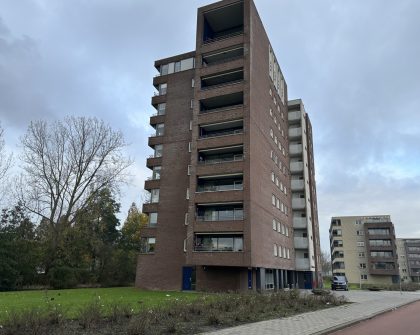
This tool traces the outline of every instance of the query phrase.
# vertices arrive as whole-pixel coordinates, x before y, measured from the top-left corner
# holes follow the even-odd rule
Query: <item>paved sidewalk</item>
[[[269,335],[273,334],[288,335],[308,335],[323,334],[375,316],[385,312],[402,306],[420,299],[420,292],[390,292],[350,291],[348,292],[337,292],[336,294],[345,296],[352,304],[301,314],[286,318],[271,320],[248,324],[207,333],[209,335],[256,335]]]

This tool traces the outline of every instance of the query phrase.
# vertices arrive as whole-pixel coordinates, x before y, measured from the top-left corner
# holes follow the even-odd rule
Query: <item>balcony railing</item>
[[[289,147],[289,154],[292,155],[302,154],[303,150],[302,144],[290,144]]]
[[[307,228],[307,221],[306,217],[293,217],[293,227],[297,229]]]
[[[221,36],[213,38],[208,38],[202,42],[205,44],[206,44],[210,43],[227,39],[238,36],[243,35],[243,30],[238,31],[234,32],[233,32],[229,34],[225,34]]]
[[[243,133],[243,129],[235,129],[233,130],[226,130],[209,133],[200,135],[200,138],[206,138],[223,136],[239,134],[241,134]]]
[[[292,206],[293,210],[300,209],[304,209],[306,206],[306,202],[304,198],[292,198]]]
[[[304,166],[303,162],[291,162],[290,165],[290,170],[292,173],[295,172],[302,172],[304,167]]]
[[[221,213],[216,211],[214,212],[202,215],[197,215],[197,221],[205,222],[226,221],[239,221],[244,219],[243,210],[236,210],[228,212],[225,211]]]
[[[243,190],[243,185],[242,183],[240,184],[234,184],[222,185],[218,185],[198,186],[197,188],[197,192],[211,192],[226,191],[239,190]]]
[[[300,121],[301,117],[301,112],[299,111],[293,111],[288,113],[288,118],[289,122],[294,121]]]
[[[303,190],[305,185],[303,180],[293,180],[292,178],[291,183],[291,187],[292,191],[295,190]]]
[[[297,249],[308,249],[309,245],[308,238],[306,237],[294,237],[294,247]]]
[[[203,109],[198,113],[202,114],[214,112],[217,112],[226,111],[238,108],[243,107],[243,104],[235,104],[237,105],[232,105],[224,107],[215,108],[211,109]]]
[[[237,154],[230,157],[219,157],[207,159],[199,160],[198,164],[209,165],[213,164],[217,164],[229,162],[238,161],[242,161],[244,157],[243,154]]]
[[[296,258],[296,270],[310,270],[310,263],[309,259],[301,258]]]

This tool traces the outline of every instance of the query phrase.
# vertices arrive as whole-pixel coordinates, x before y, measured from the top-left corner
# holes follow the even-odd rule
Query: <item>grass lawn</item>
[[[145,308],[168,305],[172,302],[177,300],[190,301],[199,297],[201,295],[193,292],[189,293],[170,291],[172,292],[158,291],[146,291],[130,287],[117,287],[115,288],[92,288],[76,289],[54,290],[12,291],[14,292],[0,292],[0,320],[4,319],[7,313],[13,311],[21,311],[34,308],[48,308],[48,306],[59,306],[67,317],[71,318],[75,317],[81,308],[85,305],[97,300],[105,310],[114,303],[120,303],[130,305],[135,312]]]

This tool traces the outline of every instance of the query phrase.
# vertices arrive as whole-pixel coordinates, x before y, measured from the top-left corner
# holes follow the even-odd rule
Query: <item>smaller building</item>
[[[399,272],[402,282],[408,283],[411,282],[420,282],[420,239],[406,239],[399,238],[397,241],[397,247],[399,268]]]
[[[352,216],[332,217],[330,228],[330,240],[332,267],[333,275],[345,275],[350,283],[371,284],[390,284],[399,282],[399,276],[396,241],[394,226],[389,215],[378,215],[374,216]]]

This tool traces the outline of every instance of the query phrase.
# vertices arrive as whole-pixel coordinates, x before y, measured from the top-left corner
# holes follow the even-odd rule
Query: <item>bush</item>
[[[76,274],[77,270],[67,266],[57,266],[52,268],[49,272],[49,282],[52,288],[57,289],[61,289],[72,288],[76,287],[77,283],[77,279]]]

